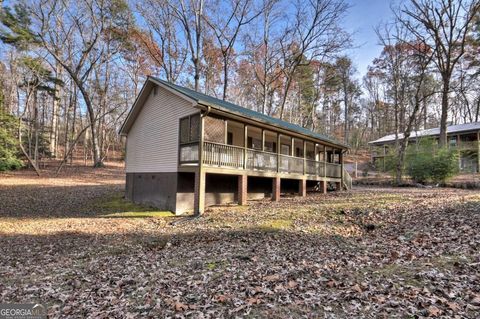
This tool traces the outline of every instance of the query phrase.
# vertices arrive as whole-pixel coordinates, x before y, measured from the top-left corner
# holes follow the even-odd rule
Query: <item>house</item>
[[[328,184],[338,190],[351,187],[351,179],[343,166],[343,158],[348,146],[301,127],[150,76],[144,85],[120,131],[126,138],[126,197],[135,202],[148,204],[180,214],[189,211],[202,212],[205,206],[235,202],[245,206],[247,200],[271,196],[274,201],[278,201],[281,193],[295,193],[305,196],[307,191],[315,189],[326,193]]]
[[[448,147],[458,149],[460,154],[459,161],[459,167],[461,171],[477,173],[480,171],[480,122],[455,125],[447,126]],[[385,161],[389,154],[389,150],[395,146],[396,139],[395,134],[391,134],[368,143],[372,148],[372,161],[375,166],[381,168],[385,168]],[[422,138],[430,137],[438,141],[440,133],[440,128],[434,128],[413,132],[409,138],[409,143],[415,143]],[[398,139],[403,140],[403,134],[399,134]]]

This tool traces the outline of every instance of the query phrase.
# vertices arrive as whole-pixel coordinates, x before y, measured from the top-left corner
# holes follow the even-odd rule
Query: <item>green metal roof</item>
[[[251,110],[229,102],[215,98],[210,96],[160,79],[151,76],[152,79],[165,85],[172,89],[185,95],[191,99],[195,100],[197,103],[209,106],[224,111],[232,113],[275,126],[328,142],[344,148],[349,148],[349,146],[343,143],[341,143],[322,134],[316,133],[309,130],[298,125],[287,122],[264,114],[256,111]]]

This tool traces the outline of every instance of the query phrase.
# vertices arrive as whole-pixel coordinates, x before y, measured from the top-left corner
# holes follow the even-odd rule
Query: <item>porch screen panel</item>
[[[190,142],[197,142],[199,139],[200,119],[200,115],[190,116]]]
[[[180,142],[181,144],[190,142],[189,141],[189,132],[190,130],[189,119],[188,117],[180,120]]]
[[[205,119],[204,137],[205,141],[224,144],[225,142],[225,124],[223,119],[207,116]]]

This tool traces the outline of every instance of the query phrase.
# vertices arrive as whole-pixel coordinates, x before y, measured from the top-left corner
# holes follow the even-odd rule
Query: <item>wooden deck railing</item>
[[[335,178],[341,178],[341,164],[329,163],[269,152],[267,152],[229,145],[210,142],[204,142],[203,149],[203,164],[209,166],[223,168],[243,169],[256,171],[275,172],[290,174],[308,175]],[[180,164],[198,163],[198,143],[185,144],[180,145],[179,158]]]
[[[222,167],[237,168],[243,168],[244,164],[244,148],[229,145],[213,143],[209,142],[205,142],[203,150],[203,163],[207,165]]]
[[[326,163],[326,169],[325,176],[328,177],[335,177],[333,178],[341,177],[341,166],[340,164],[330,163]]]
[[[325,176],[325,162],[310,160],[306,160],[306,174],[308,175],[312,175]]]
[[[266,152],[248,149],[247,152],[247,162],[246,168],[250,170],[269,171],[277,172],[277,154],[275,153]]]
[[[279,172],[288,173],[303,174],[303,166],[304,162],[303,158],[299,158],[286,155],[283,155],[279,154]]]

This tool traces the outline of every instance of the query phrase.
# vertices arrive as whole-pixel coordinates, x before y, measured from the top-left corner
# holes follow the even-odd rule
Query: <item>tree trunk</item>
[[[227,97],[228,83],[228,56],[226,56],[224,54],[224,75],[223,92],[223,100],[225,101]]]
[[[449,103],[450,78],[450,75],[444,75],[443,77],[442,102],[441,118],[440,125],[440,130],[439,143],[440,147],[445,147],[447,144],[447,122]]]
[[[349,111],[348,93],[347,89],[348,90],[346,81],[348,80],[345,75],[343,80],[344,100],[344,115],[345,119],[344,132],[344,142],[348,144],[349,132],[348,128],[349,129],[348,125],[349,123],[348,119]]]
[[[81,82],[77,78],[73,78],[83,97],[85,103],[87,107],[89,123],[90,123],[91,141],[92,145],[93,165],[94,168],[103,167],[104,165],[101,159],[99,146],[98,145],[96,125],[95,124],[96,120],[93,107],[92,102],[88,93]]]
[[[287,76],[287,80],[280,106],[280,114],[279,116],[280,120],[283,120],[284,106],[285,108],[286,101],[291,84],[291,77],[289,76]],[[292,73],[293,75],[293,72]]]
[[[195,91],[199,92],[199,83],[200,75],[198,57],[195,58],[191,60],[193,60],[194,68],[194,87]]]
[[[38,166],[39,154],[38,149],[39,151],[39,133],[38,112],[38,93],[36,89],[33,93],[33,103],[34,111],[33,109],[34,115],[34,120],[33,118],[34,124],[34,161],[37,168]]]
[[[58,99],[59,101],[59,90],[60,86],[55,82],[54,90],[54,94],[52,98],[52,117],[51,121],[50,144],[50,152],[53,157],[56,158],[57,154],[58,128],[58,112],[59,104]],[[56,65],[55,75],[58,79],[60,77],[61,67],[60,63],[57,62]]]
[[[38,167],[26,151],[23,145],[22,138],[22,120],[23,119],[19,118],[18,131],[18,138],[19,146],[23,154],[27,159],[27,160],[34,169],[38,177],[42,176]]]

